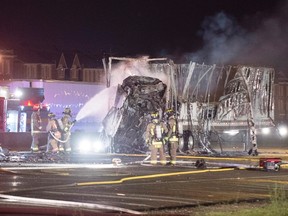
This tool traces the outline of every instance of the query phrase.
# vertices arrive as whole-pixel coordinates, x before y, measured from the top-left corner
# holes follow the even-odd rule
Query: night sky
[[[199,62],[223,64],[232,63],[255,64],[276,67],[284,71],[287,63],[288,49],[287,1],[281,0],[182,0],[75,0],[2,0],[0,10],[0,49],[12,49],[19,58],[28,61],[36,56],[49,61],[58,60],[60,53],[81,53],[100,59],[104,53],[114,56],[127,56],[134,57],[144,55],[148,55],[152,57],[169,57],[178,61],[185,61],[194,60]]]

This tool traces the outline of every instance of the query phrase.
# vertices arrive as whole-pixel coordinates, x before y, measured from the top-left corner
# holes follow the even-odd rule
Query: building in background
[[[58,61],[50,60],[56,57],[44,58],[40,55],[31,55],[31,59],[22,59],[14,54],[14,50],[0,50],[0,75],[1,119],[0,117],[2,132],[29,132],[30,128],[30,117],[32,108],[35,103],[43,103],[45,112],[52,108],[54,112],[60,115],[65,107],[71,107],[75,115],[86,102],[105,87],[105,74],[103,66],[99,63],[102,61],[87,55],[81,55],[81,59],[77,53],[61,54]]]
[[[12,50],[0,50],[0,80],[4,80],[13,79],[14,75],[14,65],[16,56],[14,55],[14,51]]]
[[[59,80],[66,80],[80,82],[90,82],[95,83],[100,85],[105,83],[105,75],[103,66],[102,61],[98,60],[87,55],[71,54],[66,54],[62,53],[56,68],[57,73],[56,79]]]
[[[98,84],[102,85],[105,81],[105,74],[104,69],[101,58],[97,58],[93,56],[74,53],[61,54],[58,60],[51,61],[44,58],[32,57],[29,59],[22,59],[16,55],[15,55],[13,50],[0,50],[0,80],[56,80],[67,81],[86,82]]]

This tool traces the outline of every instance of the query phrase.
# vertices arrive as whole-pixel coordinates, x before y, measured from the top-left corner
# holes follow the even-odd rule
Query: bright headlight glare
[[[6,91],[8,90],[2,89],[0,87],[0,95],[6,96],[8,92]]]
[[[282,136],[286,136],[288,133],[287,127],[283,126],[279,127],[279,134]]]
[[[103,150],[103,146],[101,142],[97,140],[97,141],[94,142],[93,146],[94,152],[101,152],[99,151]]]
[[[239,133],[239,131],[237,130],[230,130],[229,131],[225,131],[223,132],[230,135],[233,136]]]
[[[100,140],[93,138],[95,139],[89,139],[85,138],[87,139],[80,140],[77,145],[79,152],[84,153],[100,152],[104,150],[105,148],[103,144]]]
[[[20,98],[23,94],[23,92],[18,89],[17,89],[14,94],[16,98]]]
[[[89,152],[92,150],[92,145],[90,141],[88,140],[83,140],[79,142],[79,146],[78,147],[80,152],[84,153]]]
[[[265,134],[269,134],[270,132],[270,128],[262,128],[262,133]]]

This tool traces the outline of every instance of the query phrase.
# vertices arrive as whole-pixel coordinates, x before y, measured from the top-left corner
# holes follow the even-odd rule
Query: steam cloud
[[[152,73],[149,69],[149,65],[147,61],[148,56],[144,56],[134,60],[128,61],[123,61],[117,64],[111,73],[111,80],[110,87],[103,90],[97,94],[86,103],[77,114],[76,119],[78,121],[85,118],[93,116],[97,116],[102,121],[107,114],[112,105],[113,106],[117,91],[117,86],[122,84],[124,79],[130,76],[147,76],[154,77],[159,79],[165,83],[167,78],[164,73]]]
[[[164,82],[165,83],[167,83],[167,77],[164,73],[160,72],[156,73],[152,73],[149,68],[149,64],[147,60],[150,58],[147,56],[142,56],[144,57],[140,57],[137,59],[129,61],[123,61],[117,64],[117,66],[112,70],[111,79],[111,86],[116,86],[119,84],[121,85],[124,79],[130,76],[147,76],[157,78]]]
[[[287,69],[288,63],[287,59],[288,53],[288,26],[287,24],[288,16],[287,12],[288,6],[287,0],[285,5],[278,6],[274,14],[261,20],[256,27],[254,25],[254,30],[252,31],[239,25],[234,18],[222,12],[218,13],[213,17],[207,17],[202,24],[202,30],[201,34],[203,38],[204,48],[196,52],[186,55],[186,58],[200,63],[203,62],[209,64],[246,64],[254,66],[272,67],[282,72]],[[249,24],[254,24],[258,17],[255,14],[255,17],[250,17]]]

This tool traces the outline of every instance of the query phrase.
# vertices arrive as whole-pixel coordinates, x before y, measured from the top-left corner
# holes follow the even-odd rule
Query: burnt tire
[[[192,133],[190,130],[186,130],[184,131],[183,132],[183,136],[179,138],[179,151],[182,152],[186,152],[192,150],[194,147],[194,136],[193,138]]]

